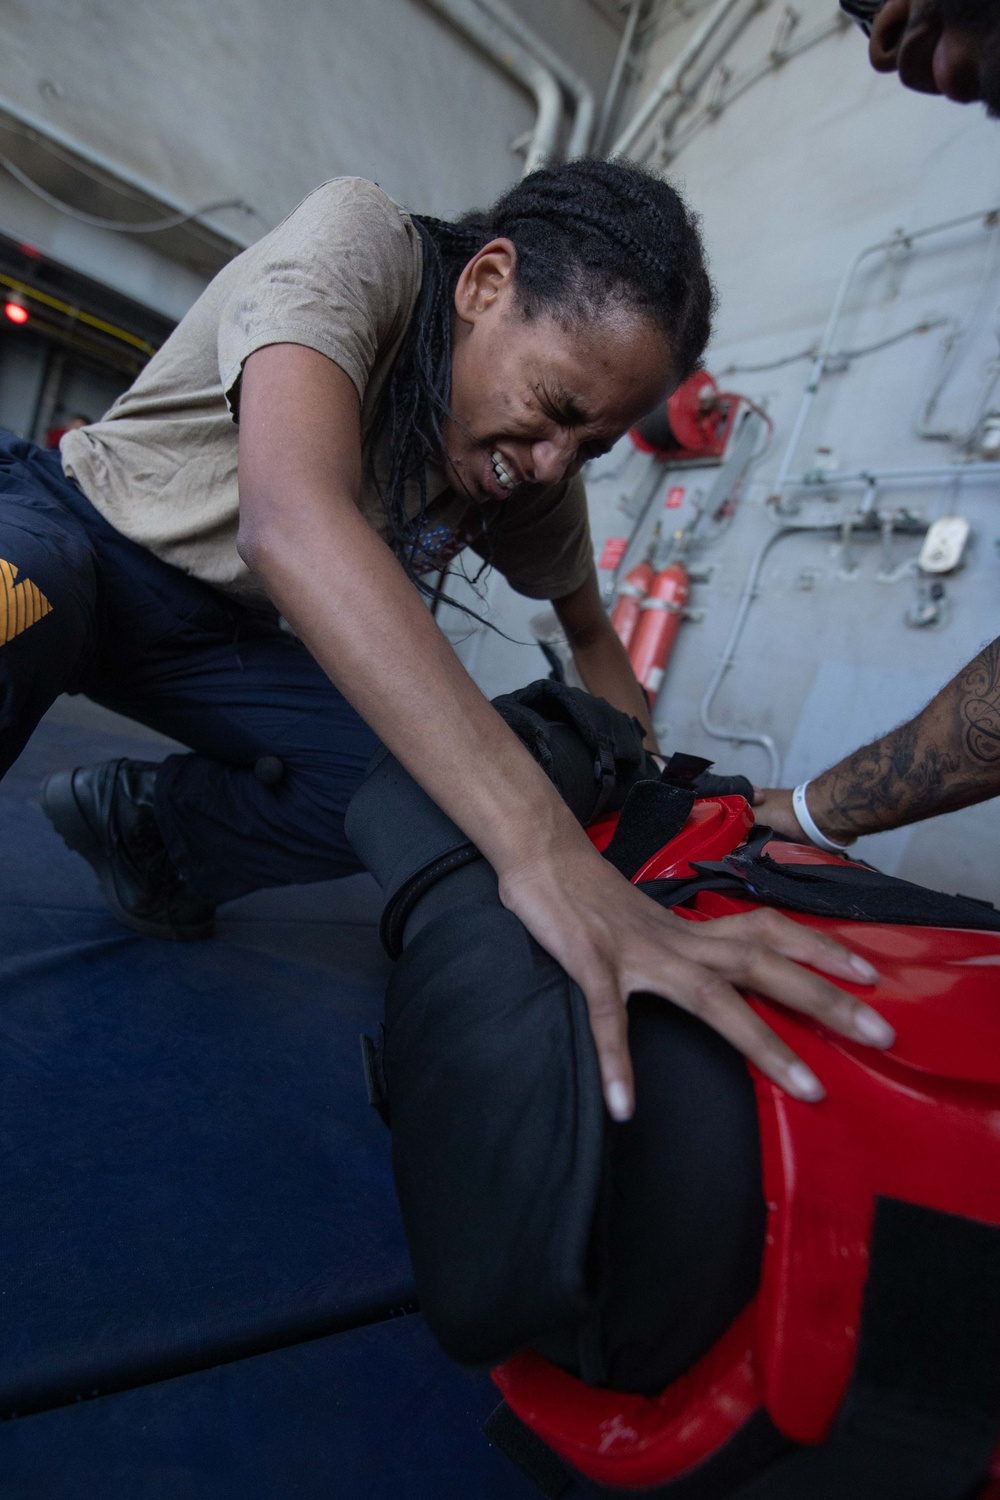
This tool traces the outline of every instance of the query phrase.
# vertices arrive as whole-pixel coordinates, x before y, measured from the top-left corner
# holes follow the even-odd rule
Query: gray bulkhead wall
[[[915,95],[869,69],[863,38],[853,28],[833,34],[756,83],[713,120],[705,120],[666,169],[702,215],[720,301],[715,338],[706,363],[723,385],[765,403],[776,424],[775,442],[754,472],[728,532],[693,555],[692,567],[712,567],[711,582],[694,585],[691,603],[704,617],[683,624],[657,707],[657,724],[666,747],[714,756],[718,767],[766,780],[768,760],[756,745],[735,746],[710,739],[698,721],[701,698],[722,656],[752,559],[775,523],[767,503],[810,370],[806,361],[755,374],[723,374],[729,364],[763,364],[817,344],[844,268],[857,250],[894,234],[1000,204],[1000,127],[975,108]],[[835,534],[793,537],[778,542],[765,563],[746,629],[711,709],[711,721],[772,736],[783,764],[783,783],[803,779],[917,711],[983,643],[1000,633],[1000,463],[995,480],[880,490],[879,506],[967,517],[973,532],[962,570],[944,579],[947,603],[940,623],[918,630],[904,621],[917,592],[913,573],[902,566],[916,557],[920,537],[897,535],[890,546],[894,582],[878,582],[882,561],[878,535],[857,539],[846,558]],[[835,345],[855,349],[937,317],[962,320],[975,307],[975,322],[939,404],[940,422],[956,428],[971,421],[999,355],[1000,233],[974,226],[869,262],[857,279]],[[944,326],[850,363],[823,383],[800,447],[796,472],[815,467],[817,448],[830,448],[841,470],[948,463],[955,445],[919,439],[914,426],[940,363]],[[905,877],[1000,902],[1000,800],[858,843],[862,856]],[[540,605],[518,598],[496,578],[488,587],[489,617],[523,645],[449,621],[461,652],[488,694],[504,691],[545,669],[527,624]],[[587,475],[595,543],[630,530],[619,502],[647,484],[650,461],[622,444]],[[751,22],[725,60],[734,83],[768,56],[783,7],[772,2]],[[686,486],[684,507],[662,513],[668,529],[688,519],[691,494],[712,484],[713,470],[663,475],[662,488]],[[824,28],[836,15],[832,0],[797,0],[799,38]],[[675,25],[652,47],[642,85],[649,86],[687,34]],[[809,500],[808,515],[841,516],[862,500],[857,490]],[[990,405],[1000,413],[1000,384]]]
[[[409,207],[444,216],[486,202],[518,175],[520,161],[509,145],[531,125],[534,111],[526,95],[420,0],[87,0],[68,7],[63,0],[7,0],[0,26],[1,100],[70,138],[188,206],[239,197],[255,210],[222,209],[212,221],[251,240],[278,221],[319,182],[342,173],[368,176]],[[0,172],[0,228],[174,316],[180,316],[199,289],[197,281],[135,238],[109,235],[60,218]],[[611,68],[617,37],[608,0],[558,0],[550,6],[519,0],[517,7],[599,90]]]
[[[24,147],[20,121],[34,122],[50,146],[28,160],[42,164],[48,189],[90,212],[88,179],[62,163],[58,152],[65,143],[187,209],[238,198],[253,209],[221,208],[206,216],[211,224],[248,244],[278,222],[317,184],[340,173],[370,176],[407,206],[445,216],[488,201],[519,175],[523,158],[510,147],[533,123],[533,103],[503,72],[420,0],[238,0],[84,0],[69,8],[60,0],[7,0],[0,25],[0,156]],[[0,165],[0,232],[168,317],[178,320],[200,293],[206,277],[166,253],[160,239],[92,227],[40,200]],[[618,38],[614,0],[515,0],[514,6],[600,94],[611,67]],[[45,376],[45,345],[29,337],[5,342],[0,365],[0,407],[5,420],[26,431]],[[100,195],[96,212],[106,217],[157,219],[165,212],[152,201],[143,210],[113,193]],[[81,404],[95,416],[101,401],[95,390]]]

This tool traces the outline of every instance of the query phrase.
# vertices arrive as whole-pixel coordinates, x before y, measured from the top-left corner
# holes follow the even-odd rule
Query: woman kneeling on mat
[[[736,917],[705,935],[644,901],[595,852],[538,767],[468,677],[425,605],[426,576],[468,544],[524,594],[554,601],[587,687],[650,728],[646,704],[599,599],[580,470],[698,365],[710,331],[711,291],[695,221],[669,185],[626,164],[583,160],[529,176],[487,211],[450,224],[408,214],[369,181],[342,178],[319,187],[278,227],[221,271],[106,419],[66,436],[58,455],[9,438],[0,457],[0,560],[38,607],[0,648],[0,772],[9,766],[58,692],[81,692],[180,741],[192,750],[154,765],[120,760],[51,777],[42,804],[63,838],[92,863],[114,915],[138,932],[180,940],[208,936],[217,904],[264,886],[329,879],[359,868],[344,835],[344,810],[379,739],[491,862],[505,905],[578,982],[585,996],[609,1111],[624,1120],[634,1107],[625,1006],[630,992],[654,992],[701,1016],[799,1098],[820,1097],[817,1078],[738,996],[739,983],[816,1015],[867,1044],[887,1045],[892,1033],[869,1008],[822,977],[875,983],[875,970],[837,944],[776,918]]]

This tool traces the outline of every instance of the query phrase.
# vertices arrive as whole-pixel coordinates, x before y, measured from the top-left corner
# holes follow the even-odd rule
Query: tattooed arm
[[[1000,795],[1000,637],[973,659],[915,718],[849,756],[808,784],[807,807],[820,830],[837,843],[847,844],[862,835],[896,828]],[[755,815],[758,820],[794,837],[803,837],[792,807],[791,791],[768,789],[756,792]]]

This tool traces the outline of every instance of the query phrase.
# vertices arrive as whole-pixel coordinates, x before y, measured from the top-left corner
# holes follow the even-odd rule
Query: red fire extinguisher
[[[623,645],[628,651],[639,622],[642,604],[652,588],[655,578],[654,570],[648,558],[629,571],[620,587],[617,600],[611,615],[611,622]]]
[[[628,648],[628,653],[637,677],[651,700],[655,699],[663,680],[666,667],[689,595],[689,576],[682,563],[675,561],[657,575],[647,595],[639,607],[639,621]]]

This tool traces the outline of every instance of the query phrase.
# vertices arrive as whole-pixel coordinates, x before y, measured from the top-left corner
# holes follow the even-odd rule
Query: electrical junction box
[[[925,536],[918,559],[918,566],[923,573],[940,574],[951,572],[958,566],[969,536],[970,528],[968,521],[960,516],[944,516],[932,523]]]

